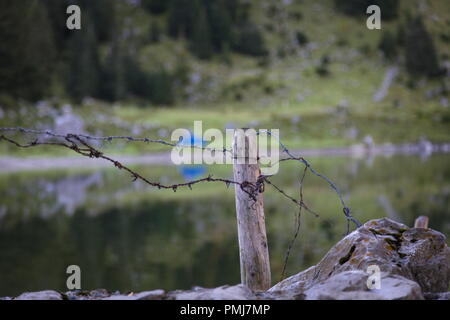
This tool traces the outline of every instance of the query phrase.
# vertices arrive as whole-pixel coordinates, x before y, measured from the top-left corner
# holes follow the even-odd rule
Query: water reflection
[[[130,178],[117,170],[110,169],[101,171],[18,173],[0,175],[0,296],[17,294],[29,290],[56,289],[65,290],[66,266],[76,264],[82,268],[82,288],[104,288],[123,291],[162,288],[168,290],[195,286],[214,286],[239,282],[239,268],[233,192],[220,184],[200,185],[187,192],[156,191],[140,183],[132,183]],[[333,158],[315,158],[311,160],[319,171],[324,172],[338,184],[357,218],[362,221],[387,215],[411,226],[417,215],[429,215],[431,227],[450,236],[450,171],[448,155],[433,155],[425,161],[413,156],[394,156],[388,159],[376,157],[368,164],[365,159]],[[308,205],[321,215],[319,219],[303,214],[301,235],[292,252],[288,273],[295,273],[317,262],[321,257],[345,232],[345,222],[335,194],[319,179],[308,174],[305,181],[304,197]],[[282,266],[283,256],[291,236],[296,208],[267,186],[264,197],[273,279],[277,282]],[[172,183],[205,174],[206,168],[191,166],[175,170],[171,167],[144,167],[139,169],[152,178]],[[273,180],[293,195],[297,193],[299,169],[295,164],[286,164]],[[208,171],[216,174],[216,168],[224,177],[231,174],[229,169],[208,167]]]

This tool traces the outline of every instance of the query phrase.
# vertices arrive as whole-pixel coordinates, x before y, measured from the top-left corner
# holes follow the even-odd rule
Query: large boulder
[[[444,235],[434,230],[421,228],[411,228],[386,218],[369,221],[337,243],[318,264],[307,269],[282,281],[271,288],[268,292],[277,292],[288,291],[300,294],[335,275],[348,271],[360,270],[364,272],[368,272],[368,267],[374,265],[379,267],[381,272],[388,275],[397,275],[417,283],[424,292],[442,292],[447,290],[450,279],[450,250],[446,244]]]

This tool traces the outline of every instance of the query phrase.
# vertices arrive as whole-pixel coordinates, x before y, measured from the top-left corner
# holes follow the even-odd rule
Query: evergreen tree
[[[11,0],[1,0],[0,5],[0,40],[1,44],[0,49],[0,93],[9,95],[13,97],[34,101],[43,98],[50,93],[51,83],[55,65],[54,61],[55,51],[52,31],[45,6],[38,0],[15,1]]]
[[[232,22],[228,11],[229,9],[226,4],[226,0],[214,0],[210,1],[207,1],[208,22],[210,30],[212,44],[216,52],[222,52],[226,46],[229,48],[233,41],[232,34]]]
[[[337,9],[344,13],[348,15],[357,16],[365,16],[367,8],[371,5],[378,5],[381,10],[382,19],[390,20],[395,19],[398,15],[398,11],[400,0],[335,0],[335,5]]]
[[[236,43],[235,43],[233,48],[238,52],[249,55],[256,56],[266,56],[267,52],[265,45],[264,39],[261,33],[255,25],[251,23],[246,23],[246,24],[239,26],[238,30]]]
[[[125,97],[126,89],[127,91],[126,80],[126,75],[125,58],[122,47],[117,37],[115,37],[110,47],[109,52],[105,61],[101,68],[100,76],[99,97],[108,101],[116,101]]]
[[[395,58],[397,54],[397,39],[395,35],[388,30],[384,31],[383,32],[378,47],[383,53],[385,57],[389,60],[391,60]]]
[[[418,76],[422,75],[429,76],[436,76],[440,74],[438,59],[435,47],[431,36],[428,32],[420,16],[410,20],[406,29],[405,40],[405,52],[406,68],[411,75]]]
[[[141,4],[144,9],[153,14],[158,15],[165,13],[169,8],[171,4],[171,0],[141,0]]]
[[[90,96],[95,96],[98,92],[98,78],[99,66],[97,46],[97,40],[94,26],[87,12],[83,17],[83,26],[81,30],[73,31],[73,35],[70,40],[69,51],[69,70],[67,91],[74,100],[79,102],[84,98]]]
[[[150,42],[152,43],[156,43],[160,41],[161,31],[159,25],[154,21],[152,21],[150,25],[150,30],[149,34]]]
[[[191,39],[193,34],[193,27],[195,22],[198,18],[200,5],[198,0],[172,0],[170,6],[167,19],[169,35],[175,38],[182,37],[189,39]]]
[[[195,55],[201,59],[207,59],[211,57],[213,53],[213,50],[211,42],[211,37],[207,18],[205,10],[201,7],[200,13],[196,22],[194,26],[192,42],[191,43],[192,51]]]

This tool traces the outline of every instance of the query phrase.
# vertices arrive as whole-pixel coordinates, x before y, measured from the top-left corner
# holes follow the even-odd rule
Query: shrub
[[[296,36],[297,41],[300,45],[304,45],[309,42],[308,38],[306,34],[300,31],[297,31]]]
[[[234,48],[237,52],[253,56],[264,56],[268,53],[265,47],[265,43],[262,35],[258,28],[254,24],[248,23],[238,28],[239,32],[237,35],[237,39]]]

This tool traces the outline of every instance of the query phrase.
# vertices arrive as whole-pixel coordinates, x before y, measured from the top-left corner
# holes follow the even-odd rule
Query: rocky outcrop
[[[307,269],[280,282],[267,291],[255,293],[244,285],[226,286],[210,289],[198,287],[186,291],[178,290],[166,293],[163,289],[123,295],[119,293],[110,294],[106,290],[82,291],[72,291],[62,294],[55,291],[45,291],[23,294],[16,298],[20,300],[47,300],[51,299],[58,300],[64,299],[77,300],[81,299],[126,300],[228,300],[299,299],[313,300],[330,299],[350,300],[362,299],[378,300],[383,299],[396,300],[400,299],[415,300],[429,299],[444,300],[450,299],[450,292],[447,292],[450,279],[450,249],[446,244],[444,235],[431,229],[423,228],[410,228],[400,223],[385,218],[369,221],[337,243],[318,264]],[[373,270],[379,272],[379,285],[374,285]]]
[[[381,285],[391,276],[399,276],[417,283],[423,292],[441,292],[447,290],[450,279],[450,250],[446,244],[444,235],[431,229],[411,228],[386,218],[385,219],[371,220],[358,229],[347,236],[336,244],[317,265],[288,278],[272,287],[269,291],[286,291],[302,293],[323,282],[338,274],[348,271],[360,270],[364,272],[368,271],[369,266],[377,266],[384,275]]]

